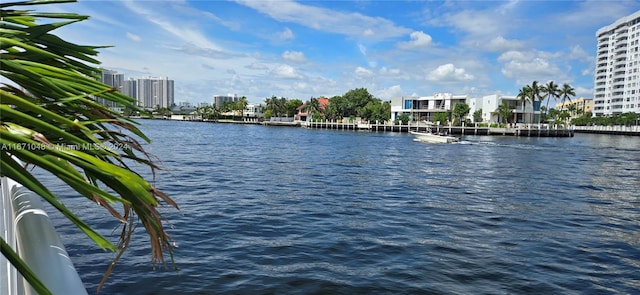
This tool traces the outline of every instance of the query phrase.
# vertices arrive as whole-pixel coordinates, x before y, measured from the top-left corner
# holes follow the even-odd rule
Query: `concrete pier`
[[[541,129],[533,128],[498,128],[470,126],[445,126],[441,125],[437,126],[420,122],[410,122],[407,124],[402,124],[396,125],[384,123],[363,123],[322,121],[324,122],[302,122],[301,126],[306,128],[344,130],[364,130],[388,132],[408,132],[409,130],[426,131],[430,129],[439,133],[444,132],[448,134],[459,135],[493,135],[514,136],[537,137],[570,137],[574,136],[574,130],[570,128]]]

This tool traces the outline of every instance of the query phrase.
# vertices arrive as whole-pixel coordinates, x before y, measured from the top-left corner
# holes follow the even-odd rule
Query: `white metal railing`
[[[629,126],[625,126],[615,125],[613,126],[574,126],[575,130],[587,131],[604,132],[618,132],[639,133],[640,135],[640,125]]]
[[[2,237],[18,254],[53,294],[88,294],[82,282],[56,231],[43,208],[43,204],[39,196],[11,179],[2,176],[1,186],[0,207],[1,214],[0,227]],[[28,295],[37,294],[3,255],[0,259],[0,294],[21,295]]]

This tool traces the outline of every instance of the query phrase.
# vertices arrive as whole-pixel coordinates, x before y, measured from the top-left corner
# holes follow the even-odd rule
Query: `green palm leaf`
[[[67,0],[38,0],[0,3],[2,19],[0,23],[0,72],[7,83],[0,85],[0,144],[7,148],[0,151],[0,175],[12,178],[39,195],[57,209],[100,247],[114,251],[119,249],[65,207],[59,198],[54,194],[18,161],[50,172],[79,194],[104,208],[124,224],[118,243],[121,252],[116,257],[116,261],[125,249],[135,226],[136,216],[150,237],[152,261],[164,264],[164,252],[174,261],[170,236],[165,232],[158,206],[163,203],[178,208],[176,203],[129,167],[125,162],[137,162],[153,170],[157,168],[138,140],[150,141],[137,127],[137,123],[98,103],[97,98],[108,100],[122,107],[145,113],[137,107],[135,99],[125,96],[96,80],[100,72],[95,57],[102,46],[83,46],[66,41],[53,34],[56,29],[84,20],[89,17],[70,13],[48,13],[12,8],[18,6],[32,6],[46,4],[72,2]],[[1,240],[3,253],[39,292],[46,292],[21,260],[5,247],[6,243]],[[122,214],[114,208],[114,204],[122,204]],[[114,265],[110,264],[105,280]],[[46,18],[58,21],[46,23]],[[120,147],[114,150],[108,145]]]

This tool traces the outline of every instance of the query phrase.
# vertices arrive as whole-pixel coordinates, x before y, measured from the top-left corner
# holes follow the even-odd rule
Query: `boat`
[[[429,132],[413,131],[409,131],[411,134],[415,136],[415,140],[432,143],[450,143],[459,142],[459,138],[456,137],[443,134],[434,133],[430,131]]]

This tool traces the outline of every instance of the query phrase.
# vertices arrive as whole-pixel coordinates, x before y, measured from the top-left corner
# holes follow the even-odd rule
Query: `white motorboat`
[[[434,143],[450,143],[459,142],[459,138],[456,137],[443,134],[439,134],[431,132],[409,131],[410,133],[414,135],[416,140],[425,142]]]

